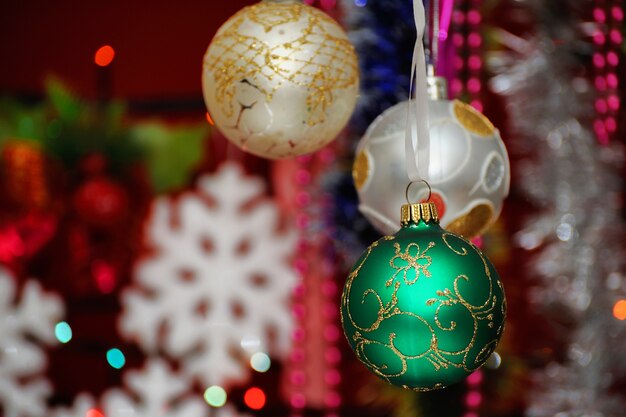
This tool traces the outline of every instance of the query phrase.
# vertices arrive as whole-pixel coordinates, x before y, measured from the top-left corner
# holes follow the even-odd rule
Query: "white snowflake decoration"
[[[144,371],[131,371],[124,375],[125,384],[133,395],[121,390],[110,390],[104,395],[102,400],[104,415],[108,417],[203,417],[208,416],[208,405],[203,402],[200,396],[194,397],[184,396],[189,390],[189,381],[184,378],[173,373],[167,364],[161,359],[155,359],[148,362]]]
[[[235,407],[229,404],[228,404],[224,406],[216,409],[212,415],[212,417],[251,417],[251,415],[249,414],[244,413],[240,413]]]
[[[292,320],[288,303],[296,277],[289,264],[296,237],[293,232],[277,233],[280,213],[273,202],[258,199],[263,196],[264,186],[261,180],[246,177],[238,165],[226,164],[214,175],[208,175],[199,179],[196,193],[184,195],[177,201],[159,197],[153,204],[146,231],[148,243],[157,251],[155,255],[140,262],[135,272],[135,279],[140,288],[129,290],[123,296],[124,309],[120,326],[123,334],[135,338],[142,348],[150,352],[162,351],[179,360],[186,372],[208,386],[241,379],[247,375],[244,363],[249,358],[242,348],[256,343],[254,350],[272,349],[273,354],[286,353],[289,349]],[[268,332],[274,331],[275,339],[270,347]]]
[[[51,417],[92,417],[87,413],[91,410],[95,408],[95,401],[91,395],[82,393],[76,398],[74,403],[71,408],[60,407],[51,411],[50,414]]]
[[[26,283],[23,289],[20,301],[17,300],[15,279],[9,272],[0,267],[0,405],[4,417],[37,417],[45,415],[45,400],[51,389],[50,384],[40,375],[46,365],[46,356],[38,342],[48,344],[55,343],[54,326],[63,315],[63,305],[57,296],[44,293],[39,283],[31,280]]]
[[[133,370],[124,374],[124,382],[127,390],[113,389],[108,391],[103,395],[100,409],[96,406],[96,402],[89,394],[79,394],[71,408],[58,408],[51,412],[51,417],[90,417],[89,410],[98,410],[100,414],[109,417],[208,417],[209,410],[208,405],[204,403],[199,395],[194,397],[187,394],[190,390],[191,384],[187,379],[174,373],[165,361],[161,359],[150,359],[142,371]]]

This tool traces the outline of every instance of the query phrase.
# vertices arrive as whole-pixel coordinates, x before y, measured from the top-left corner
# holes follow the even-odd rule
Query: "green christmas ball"
[[[434,203],[425,203],[402,206],[402,227],[394,236],[386,236],[373,243],[356,262],[344,286],[341,303],[341,317],[344,333],[356,356],[375,374],[389,383],[418,391],[427,391],[442,388],[460,381],[484,364],[496,347],[504,331],[506,304],[503,286],[494,267],[483,253],[469,241],[440,227]]]

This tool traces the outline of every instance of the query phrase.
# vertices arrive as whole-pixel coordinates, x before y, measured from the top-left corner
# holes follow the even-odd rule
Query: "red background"
[[[103,45],[110,44],[117,52],[111,68],[112,74],[111,92],[114,96],[131,100],[152,99],[162,100],[201,98],[201,72],[203,55],[216,30],[231,15],[245,5],[252,4],[255,0],[231,0],[123,1],[119,0],[99,1],[4,1],[0,2],[0,92],[36,96],[42,94],[45,76],[54,74],[70,85],[81,96],[94,96],[97,91],[97,68],[93,60],[95,51]]]

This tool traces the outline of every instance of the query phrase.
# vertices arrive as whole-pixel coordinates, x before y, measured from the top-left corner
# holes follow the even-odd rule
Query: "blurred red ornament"
[[[27,259],[35,255],[54,235],[57,229],[57,221],[56,217],[52,215],[38,214],[31,213],[0,227],[0,262],[11,265],[20,258]]]
[[[88,180],[79,187],[74,196],[74,207],[81,219],[90,225],[95,226],[111,226],[118,223],[126,217],[129,207],[128,195],[125,189],[116,182],[104,177],[96,177]]]
[[[107,160],[104,155],[98,153],[94,153],[86,156],[81,160],[80,165],[81,170],[88,176],[101,175],[105,170],[107,166]]]
[[[77,269],[79,269],[81,265],[87,264],[91,256],[92,249],[89,240],[89,234],[85,225],[78,222],[74,222],[67,227],[67,236],[69,259],[69,264]]]
[[[25,251],[24,242],[14,226],[10,226],[0,230],[0,261],[4,264],[12,264],[15,260],[15,259],[23,256]]]
[[[115,288],[117,284],[117,269],[111,264],[105,261],[101,260],[93,260],[91,269],[93,277],[95,281],[97,287],[100,292],[104,294],[108,294],[112,292]]]

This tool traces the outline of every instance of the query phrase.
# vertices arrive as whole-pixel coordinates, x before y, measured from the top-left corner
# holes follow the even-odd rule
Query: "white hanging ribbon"
[[[429,167],[430,151],[430,141],[428,123],[428,102],[425,55],[423,41],[426,24],[425,8],[421,0],[413,0],[414,17],[417,33],[417,37],[414,48],[412,63],[406,128],[405,135],[406,169],[410,181],[427,180]]]

